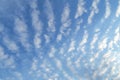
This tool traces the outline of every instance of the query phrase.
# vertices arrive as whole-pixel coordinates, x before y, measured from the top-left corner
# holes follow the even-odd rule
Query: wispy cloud
[[[110,7],[111,9],[110,5],[109,0],[105,0],[106,4],[105,17],[105,19],[109,17],[111,13]]]
[[[14,77],[18,78],[19,80],[23,80],[23,76],[22,73],[16,71],[12,73],[16,76]]]
[[[58,43],[60,40],[61,42],[62,36],[62,34],[58,34],[56,39]]]
[[[42,29],[42,25],[43,25],[40,19],[39,14],[40,16],[40,11],[38,10],[37,1],[35,0],[31,2],[30,6],[32,10],[31,14],[32,20],[32,24],[35,30],[36,31],[40,33],[41,33]]]
[[[21,19],[17,17],[15,19],[15,24],[14,22],[15,26],[14,29],[15,33],[19,36],[18,39],[21,43],[26,49],[28,52],[30,50],[30,46],[31,46],[28,41],[29,36],[28,35],[28,28],[26,24],[23,19]]]
[[[4,51],[3,47],[1,45],[0,47],[0,69],[9,68],[15,68],[16,66],[14,60],[15,59],[11,56],[7,55]]]
[[[57,58],[54,58],[54,60],[58,69],[61,70],[62,70],[62,65],[63,67],[61,60]]]
[[[115,35],[113,40],[115,40],[112,42],[115,42],[113,43],[117,45],[117,42],[120,41],[120,27],[119,25],[115,31]]]
[[[53,9],[50,1],[48,0],[46,0],[45,3],[45,11],[47,15],[48,21],[48,26],[47,30],[51,32],[55,32],[56,31],[55,26],[55,22]]]
[[[56,48],[52,46],[51,45],[50,52],[48,54],[50,58],[53,58],[55,56]]]
[[[75,34],[80,30],[80,26],[83,22],[83,19],[79,19],[81,20],[77,20],[76,23]]]
[[[85,44],[87,43],[88,37],[88,33],[86,29],[84,32],[84,34],[82,40],[79,44],[79,47],[77,49],[79,52],[81,50],[84,54],[85,52],[85,46],[86,48]]]
[[[34,44],[36,48],[40,48],[41,46],[41,39],[40,39],[42,31],[42,27],[43,25],[41,21],[39,16],[40,14],[40,13],[37,6],[37,1],[35,0],[31,2],[30,6],[32,10],[31,14],[32,20],[32,25],[35,30],[36,34],[35,32],[34,40]]]
[[[64,8],[62,15],[61,14],[61,19],[62,25],[68,21],[69,19],[70,13],[69,4],[67,3]]]
[[[50,42],[50,36],[49,36],[46,34],[44,35],[46,44]]]
[[[34,37],[34,44],[36,48],[41,48],[41,43],[40,34],[38,33],[36,33]]]
[[[5,36],[3,37],[3,41],[7,48],[13,52],[18,52],[19,51],[19,47],[18,46],[15,42],[16,41],[14,41],[9,38]]]
[[[86,43],[88,38],[88,33],[86,29],[84,32],[84,34],[82,40],[80,43],[80,46],[82,46]]]
[[[103,40],[99,42],[98,47],[99,50],[102,51],[107,47],[107,40],[109,39],[105,38]]]
[[[120,15],[120,0],[118,1],[118,5],[116,13],[116,17],[119,17]]]
[[[71,21],[69,17],[70,17],[70,8],[69,8],[69,4],[67,3],[64,8],[63,11],[62,15],[61,15],[61,22],[62,24],[60,28],[60,34],[57,35],[57,41],[60,41],[61,40],[63,35],[66,35],[69,34],[69,30],[68,28],[71,25]],[[68,29],[68,30],[67,29]],[[66,30],[67,30],[67,31]],[[66,31],[66,32],[65,32]]]
[[[95,33],[93,37],[93,39],[91,43],[90,44],[92,50],[94,47],[94,45],[98,39],[98,33]]]
[[[75,41],[73,39],[70,44],[70,46],[68,50],[68,52],[70,52],[74,50],[75,50]]]
[[[98,13],[99,11],[97,6],[99,2],[99,0],[94,0],[91,7],[92,9],[88,18],[88,24],[91,24],[92,23],[92,19],[94,15]]]
[[[85,4],[84,0],[78,0],[77,9],[75,16],[75,20],[76,19],[81,16],[83,16],[81,15],[85,12],[87,12],[87,11],[84,6]]]

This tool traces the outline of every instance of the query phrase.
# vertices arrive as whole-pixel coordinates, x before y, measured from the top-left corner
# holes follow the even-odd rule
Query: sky
[[[120,0],[0,0],[0,80],[120,80]]]

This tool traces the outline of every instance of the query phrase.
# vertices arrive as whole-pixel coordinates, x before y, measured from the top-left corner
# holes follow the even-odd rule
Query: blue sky
[[[120,0],[8,0],[0,0],[0,80],[120,80]]]

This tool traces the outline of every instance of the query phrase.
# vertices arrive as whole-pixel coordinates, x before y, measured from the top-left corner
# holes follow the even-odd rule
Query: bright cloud
[[[70,52],[74,50],[75,50],[75,41],[73,39],[70,44],[70,46],[68,50],[68,52]]]
[[[105,18],[108,18],[109,17],[111,12],[110,7],[111,9],[110,5],[109,0],[106,0],[106,7],[105,14]]]
[[[75,16],[75,20],[76,19],[82,15],[83,13],[87,11],[84,7],[85,2],[83,1],[85,0],[78,0],[77,11]]]
[[[116,13],[116,17],[119,17],[120,15],[120,0],[118,1],[118,5]]]
[[[13,68],[11,69],[15,68],[15,64],[14,59],[13,57],[6,54],[5,53],[3,48],[2,47],[1,45],[0,47],[0,69],[7,68]]]
[[[47,15],[48,21],[48,26],[47,30],[51,32],[55,32],[56,31],[55,28],[55,24],[54,13],[52,7],[52,6],[49,0],[46,0],[45,2],[45,6],[46,10],[45,10]]]
[[[92,19],[94,15],[98,13],[98,11],[99,11],[97,6],[99,2],[99,0],[94,0],[91,7],[92,9],[88,18],[88,24],[91,24],[92,23]]]
[[[104,0],[106,1],[95,0],[89,1],[91,0],[54,0],[56,1],[50,0],[30,0],[32,1],[24,0],[18,1],[12,0],[6,1],[8,0],[4,0],[0,2],[0,62],[0,80],[40,80],[98,80],[96,79],[105,80],[109,80],[111,79],[116,80],[120,80],[120,60],[119,62],[120,54],[120,33],[119,35],[120,29],[120,24],[119,15],[120,17],[119,8],[120,0],[116,1]],[[111,12],[115,10],[117,12]],[[97,14],[101,14],[98,17]],[[2,15],[6,15],[7,16],[2,16]],[[8,12],[5,14],[3,13]],[[6,11],[2,12],[1,11]]]
[[[21,43],[26,49],[28,52],[30,49],[30,44],[28,42],[28,33],[27,28],[28,28],[26,24],[22,19],[18,18],[16,18],[15,21],[14,25],[15,23],[14,31],[15,29],[15,34],[16,32],[19,37],[18,38]]]

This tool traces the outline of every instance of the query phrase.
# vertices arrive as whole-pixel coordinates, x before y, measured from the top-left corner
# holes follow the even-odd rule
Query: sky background
[[[120,80],[120,0],[0,0],[0,80]]]

